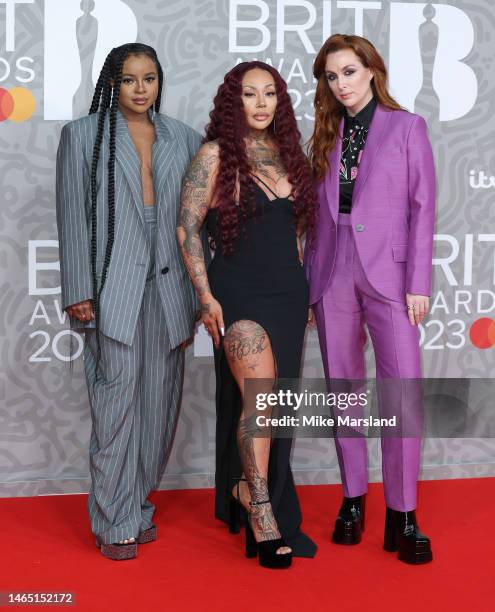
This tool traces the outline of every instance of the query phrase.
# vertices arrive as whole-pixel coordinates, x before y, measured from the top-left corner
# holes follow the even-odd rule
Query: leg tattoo
[[[253,394],[244,392],[244,379],[249,378],[261,379],[260,385],[267,388],[262,390],[272,391],[275,369],[268,335],[260,325],[252,321],[238,321],[232,325],[227,332],[224,343],[227,359],[234,375],[241,389],[243,397],[243,410],[238,423],[237,440],[241,461],[252,501],[259,502],[269,500],[267,477],[270,438],[255,437],[261,429],[256,422],[257,412]],[[251,506],[249,513],[249,520],[257,541],[270,540],[281,538],[270,502],[258,505]]]

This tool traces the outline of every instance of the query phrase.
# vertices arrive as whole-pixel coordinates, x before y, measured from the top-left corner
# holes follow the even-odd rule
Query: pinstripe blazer
[[[116,128],[115,199],[115,225],[113,251],[100,304],[101,311],[100,327],[103,334],[128,345],[132,343],[145,286],[149,257],[149,246],[145,231],[140,162],[123,115],[118,111]],[[200,135],[190,127],[165,115],[157,114],[154,121],[157,139],[153,146],[153,176],[157,213],[156,280],[172,347],[177,346],[193,334],[197,298],[180,254],[175,233],[180,202],[181,178],[200,144]],[[90,172],[98,119],[97,113],[71,122],[63,127],[57,155],[56,204],[61,273],[62,308],[92,298],[90,247],[91,220]],[[97,174],[97,275],[100,283],[106,246],[107,230],[107,194],[109,143],[109,122],[107,116]],[[73,328],[81,331],[94,326],[94,321],[83,323],[72,319]]]

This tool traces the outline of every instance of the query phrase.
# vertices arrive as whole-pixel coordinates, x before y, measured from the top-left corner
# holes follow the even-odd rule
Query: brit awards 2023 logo
[[[451,4],[346,0],[279,0],[270,3],[264,0],[229,0],[229,52],[236,54],[249,54],[249,57],[238,57],[237,62],[252,58],[250,54],[256,54],[258,59],[269,49],[276,52],[264,60],[278,68],[288,83],[296,110],[305,107],[314,94],[314,84],[311,75],[305,74],[299,58],[295,58],[292,63],[285,61],[284,55],[296,42],[309,55],[314,56],[319,49],[313,44],[315,31],[324,40],[334,32],[332,27],[335,17],[341,20],[343,11],[354,15],[354,34],[364,35],[364,15],[382,10],[389,20],[388,56],[390,88],[394,96],[405,108],[414,111],[423,96],[436,99],[436,113],[431,118],[441,121],[451,121],[463,117],[473,108],[477,98],[478,85],[474,71],[464,60],[474,47],[474,31],[472,21],[465,11]],[[298,118],[313,119],[311,112],[303,112]],[[274,20],[275,27],[269,26]]]

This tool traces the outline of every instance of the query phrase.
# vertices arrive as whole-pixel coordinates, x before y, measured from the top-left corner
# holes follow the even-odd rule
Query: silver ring
[[[415,305],[409,306],[408,304],[407,309],[410,310],[415,310]]]

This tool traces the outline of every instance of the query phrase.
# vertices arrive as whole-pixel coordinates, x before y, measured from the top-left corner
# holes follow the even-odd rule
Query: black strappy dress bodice
[[[255,195],[255,213],[244,222],[244,232],[240,231],[232,255],[223,256],[219,245],[207,272],[212,294],[222,307],[226,331],[233,322],[241,320],[254,321],[263,327],[270,339],[276,363],[278,378],[299,378],[301,359],[308,312],[309,289],[298,255],[293,205],[289,198],[270,198],[257,182],[252,181]],[[215,514],[217,518],[228,522],[229,498],[227,491],[231,491],[235,478],[242,476],[242,469],[236,442],[236,430],[242,407],[241,395],[229,367],[222,348],[215,351],[217,425],[216,430],[216,489]],[[271,503],[280,531],[296,556],[313,557],[317,546],[300,531],[301,513],[290,466],[291,439],[275,438],[271,446],[268,479]],[[210,209],[206,220],[209,233],[218,246],[217,209]]]

